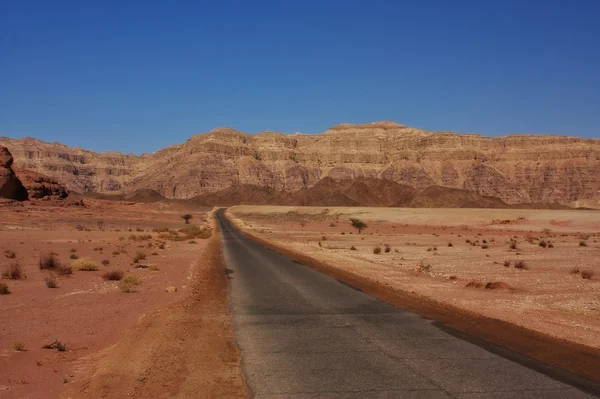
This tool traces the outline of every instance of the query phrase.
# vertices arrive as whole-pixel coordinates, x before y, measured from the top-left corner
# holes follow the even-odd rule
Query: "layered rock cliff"
[[[447,132],[430,132],[390,122],[358,125],[344,124],[335,126],[320,135],[289,134],[275,133],[247,134],[228,128],[222,128],[194,136],[184,143],[166,148],[153,154],[138,156],[115,153],[96,153],[55,143],[46,143],[33,139],[16,139],[0,138],[0,144],[8,147],[14,155],[16,167],[34,170],[56,178],[74,191],[125,192],[151,187],[168,198],[187,198],[222,190],[235,185],[247,184],[290,193],[309,188],[325,177],[340,180],[359,177],[388,179],[421,190],[432,185],[464,189],[486,196],[498,197],[509,203],[531,202],[536,203],[569,203],[580,199],[597,198],[600,187],[600,140],[558,136],[534,135],[515,135],[493,138],[472,134],[459,134]]]

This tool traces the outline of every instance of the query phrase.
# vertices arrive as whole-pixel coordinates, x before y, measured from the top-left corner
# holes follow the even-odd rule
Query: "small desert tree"
[[[182,218],[183,219],[184,219],[186,224],[189,224],[191,219],[193,218],[193,215],[189,214],[185,214],[181,216]]]
[[[366,223],[365,223],[359,219],[353,218],[351,218],[350,221],[352,226],[357,229],[359,234],[360,234],[362,230],[368,227]]]

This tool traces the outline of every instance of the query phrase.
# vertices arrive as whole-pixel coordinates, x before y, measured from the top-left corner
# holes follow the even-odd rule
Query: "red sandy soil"
[[[0,296],[0,398],[57,398],[62,390],[80,382],[86,373],[97,365],[99,351],[117,342],[126,328],[134,325],[138,319],[152,320],[151,313],[181,301],[190,296],[194,266],[202,265],[202,254],[206,251],[208,240],[201,239],[178,241],[160,239],[152,229],[165,226],[175,230],[186,226],[180,216],[184,213],[193,213],[192,224],[206,225],[207,212],[183,210],[172,204],[143,204],[85,199],[85,207],[17,203],[5,201],[0,204],[0,269],[14,261],[19,261],[27,278],[19,280],[2,279],[12,293]],[[100,264],[98,271],[74,271],[71,276],[61,276],[38,269],[40,256],[52,251],[64,265],[73,262],[69,257],[73,248],[79,258],[88,257],[98,262],[106,259],[111,263],[107,266]],[[122,293],[116,281],[104,281],[102,274],[113,269],[140,276],[142,284],[135,293]],[[63,352],[53,349],[42,349],[43,345],[53,343],[56,339],[67,344],[67,350]],[[132,257],[138,252],[146,253],[146,258],[139,263],[153,268],[136,268]],[[45,280],[53,275],[59,288],[47,288]],[[25,351],[15,351],[16,344],[23,344]],[[177,287],[177,292],[166,292],[166,287]],[[151,235],[151,238],[138,239],[140,235]],[[16,257],[9,260],[10,252],[14,252]],[[226,309],[221,308],[222,315],[226,317]],[[164,242],[164,250],[158,247]]]
[[[593,348],[600,349],[600,233],[600,211],[465,209],[349,208],[281,207],[238,206],[229,209],[233,219],[242,229],[277,245],[311,257],[352,275],[361,276],[384,286],[410,293],[461,309]],[[359,235],[349,222],[350,217],[360,218],[369,226]],[[581,273],[571,273],[574,269],[593,272],[592,279],[583,279]],[[515,261],[524,260],[527,270],[514,268]],[[510,239],[516,240],[518,249],[510,249]],[[553,248],[539,246],[540,241],[553,244]],[[381,254],[374,254],[373,249],[380,246]],[[504,267],[504,261],[510,261],[510,267]],[[384,252],[387,243],[391,251]],[[477,242],[475,246],[465,241]],[[579,245],[583,240],[587,246]]]

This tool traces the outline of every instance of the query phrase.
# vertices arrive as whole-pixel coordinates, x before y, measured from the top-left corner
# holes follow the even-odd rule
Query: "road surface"
[[[217,215],[222,234],[224,256],[230,283],[230,303],[236,340],[241,353],[243,373],[252,395],[257,398],[481,398],[589,398],[598,396],[597,385],[579,379],[569,374],[490,345],[483,344],[419,316],[396,308],[274,252],[249,239],[235,229],[219,211]]]

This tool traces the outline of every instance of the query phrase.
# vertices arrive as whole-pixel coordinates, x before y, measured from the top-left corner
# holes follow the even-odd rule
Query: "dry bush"
[[[517,261],[516,260],[514,266],[516,269],[527,270],[528,268],[528,266],[527,266],[525,261],[521,260]]]
[[[554,246],[552,242],[549,242],[548,244],[548,248],[554,248]]]
[[[354,246],[353,246],[349,249],[355,251],[358,249]]]
[[[170,229],[169,228],[165,226],[161,226],[161,227],[155,228],[151,231],[155,232],[160,233],[166,232],[169,232]]]
[[[484,249],[488,249],[490,247],[486,244],[484,244],[480,246],[482,247],[480,248]]]
[[[504,266],[506,267],[510,267],[510,263],[512,263],[508,260],[505,260],[503,263]]]
[[[58,285],[55,279],[51,277],[49,277],[45,279],[46,286],[49,288],[58,288]]]
[[[146,254],[143,252],[137,252],[133,259],[134,264],[135,263],[137,263],[141,260],[145,260],[146,258]]]
[[[582,241],[579,242],[579,246],[583,247],[587,247],[587,242],[582,240]]]
[[[511,241],[511,244],[510,242],[509,248],[514,250],[517,249],[517,242],[515,241]]]
[[[373,248],[373,253],[376,254],[380,254],[381,252],[381,247],[379,246],[377,246]]]
[[[573,267],[575,268],[571,269],[570,273],[573,274],[577,274],[581,273],[581,271],[579,267]]]
[[[541,240],[538,245],[541,247],[545,248],[549,245],[548,244],[545,240]]]
[[[10,259],[14,259],[16,257],[16,253],[14,251],[10,250],[5,250],[4,253],[6,258]]]
[[[72,275],[73,271],[72,267],[69,265],[59,265],[55,270],[56,273],[61,276],[68,276]]]
[[[154,237],[150,234],[145,234],[143,235],[139,235],[137,238],[138,240],[143,241],[151,240]]]
[[[484,285],[482,282],[474,280],[471,281],[464,286],[467,288],[480,288],[484,286]]]
[[[39,268],[42,270],[54,270],[61,265],[60,264],[60,263],[56,256],[57,255],[52,252],[48,252],[50,253],[45,254],[40,257],[39,264]]]
[[[453,246],[452,242],[450,242],[446,245],[449,247],[453,247]]]
[[[389,253],[391,251],[391,247],[387,244],[386,243],[384,249],[385,253]]]
[[[100,268],[97,262],[89,258],[81,258],[72,262],[71,265],[72,269],[76,271],[96,271]]]
[[[13,348],[15,351],[22,352],[26,351],[25,346],[26,345],[22,342],[18,341],[13,343]]]
[[[119,270],[112,270],[114,271],[107,272],[102,275],[102,278],[105,280],[114,281],[118,281],[122,280],[124,276],[124,272]]]
[[[126,276],[121,280],[119,284],[119,288],[122,292],[129,293],[136,292],[139,285],[141,285],[141,282],[139,277],[131,274]]]
[[[5,295],[10,294],[10,291],[8,287],[5,283],[0,283],[0,295]]]
[[[49,344],[46,344],[41,348],[46,349],[56,349],[61,352],[63,352],[67,350],[67,344],[62,342],[58,340],[55,340],[55,341]]]
[[[594,274],[595,273],[591,270],[587,269],[588,270],[582,270],[581,273],[581,277],[584,279],[588,279],[588,280],[593,278]]]
[[[78,255],[75,253],[71,253],[69,257],[69,258],[73,260],[78,259]]]
[[[14,280],[19,280],[25,278],[25,275],[22,269],[22,267],[19,261],[14,261],[9,264],[3,267],[1,274],[1,277],[4,278]]]
[[[105,259],[101,261],[102,265],[107,266],[110,264],[110,260],[106,259]]]

